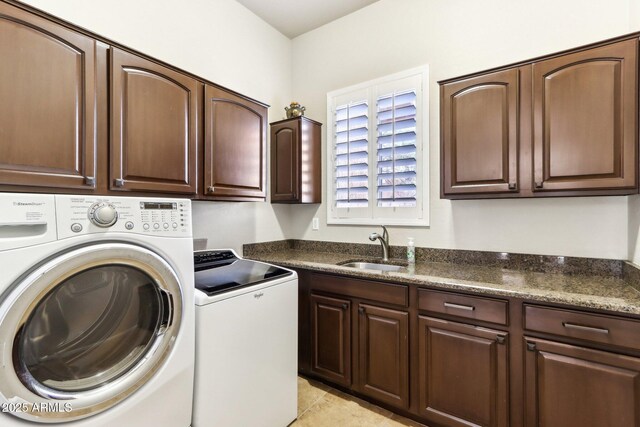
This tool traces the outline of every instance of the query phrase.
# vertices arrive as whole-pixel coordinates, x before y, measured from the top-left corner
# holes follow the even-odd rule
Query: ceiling
[[[353,12],[378,1],[377,0],[260,0],[236,0],[289,38],[293,38]]]

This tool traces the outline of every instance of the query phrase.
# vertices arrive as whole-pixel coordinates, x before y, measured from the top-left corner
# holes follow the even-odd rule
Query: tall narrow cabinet
[[[320,123],[303,116],[271,123],[271,203],[321,203],[321,123]]]

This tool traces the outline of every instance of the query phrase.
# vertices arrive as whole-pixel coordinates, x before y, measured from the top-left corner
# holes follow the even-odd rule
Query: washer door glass
[[[17,417],[38,422],[67,422],[88,417],[114,406],[131,395],[153,378],[170,356],[177,341],[182,321],[184,303],[180,281],[172,266],[156,253],[132,244],[106,242],[73,249],[50,258],[19,279],[0,300],[0,402],[26,402],[19,410],[9,412]],[[50,406],[58,403],[65,404],[62,410],[50,410]]]
[[[14,350],[18,352],[21,375],[28,387],[32,383],[32,379],[48,388],[61,391],[82,391],[94,389],[112,381],[127,372],[144,357],[158,331],[166,321],[169,310],[152,278],[136,268],[122,265],[110,265],[92,268],[77,274],[60,283],[41,300],[25,324]]]

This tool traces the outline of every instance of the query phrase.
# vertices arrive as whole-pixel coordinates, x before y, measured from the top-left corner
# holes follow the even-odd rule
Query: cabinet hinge
[[[527,350],[530,351],[536,351],[536,344],[531,342],[527,342]]]

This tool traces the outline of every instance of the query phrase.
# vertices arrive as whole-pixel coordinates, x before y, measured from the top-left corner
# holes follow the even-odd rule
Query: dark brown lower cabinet
[[[311,367],[311,332],[310,316],[311,306],[310,302],[309,275],[309,270],[295,269],[298,275],[298,372],[304,375],[309,375]]]
[[[508,374],[508,333],[434,318],[419,316],[419,368],[418,372],[419,384],[419,413],[427,420],[439,425],[454,426],[472,426],[505,427],[509,425]]]
[[[409,353],[408,330],[408,313],[401,311],[364,304],[359,304],[358,311],[359,372],[357,388],[359,392],[394,406],[407,409],[409,405]]]
[[[526,413],[525,426],[530,427],[578,427],[640,427],[640,359],[612,353],[538,339],[525,338],[527,349],[525,359],[525,403]]]
[[[351,323],[350,310],[351,304],[350,300],[315,295],[311,295],[311,351],[312,355],[311,372],[337,384],[349,387],[351,383]]]
[[[325,381],[433,427],[640,427],[640,345],[637,338],[638,320],[636,316],[622,316],[535,304],[515,298],[504,299],[425,288],[412,289],[402,284],[325,274],[300,270],[301,291],[299,372]],[[529,338],[526,334],[536,334],[545,338]],[[556,340],[571,340],[572,344],[560,343]]]

